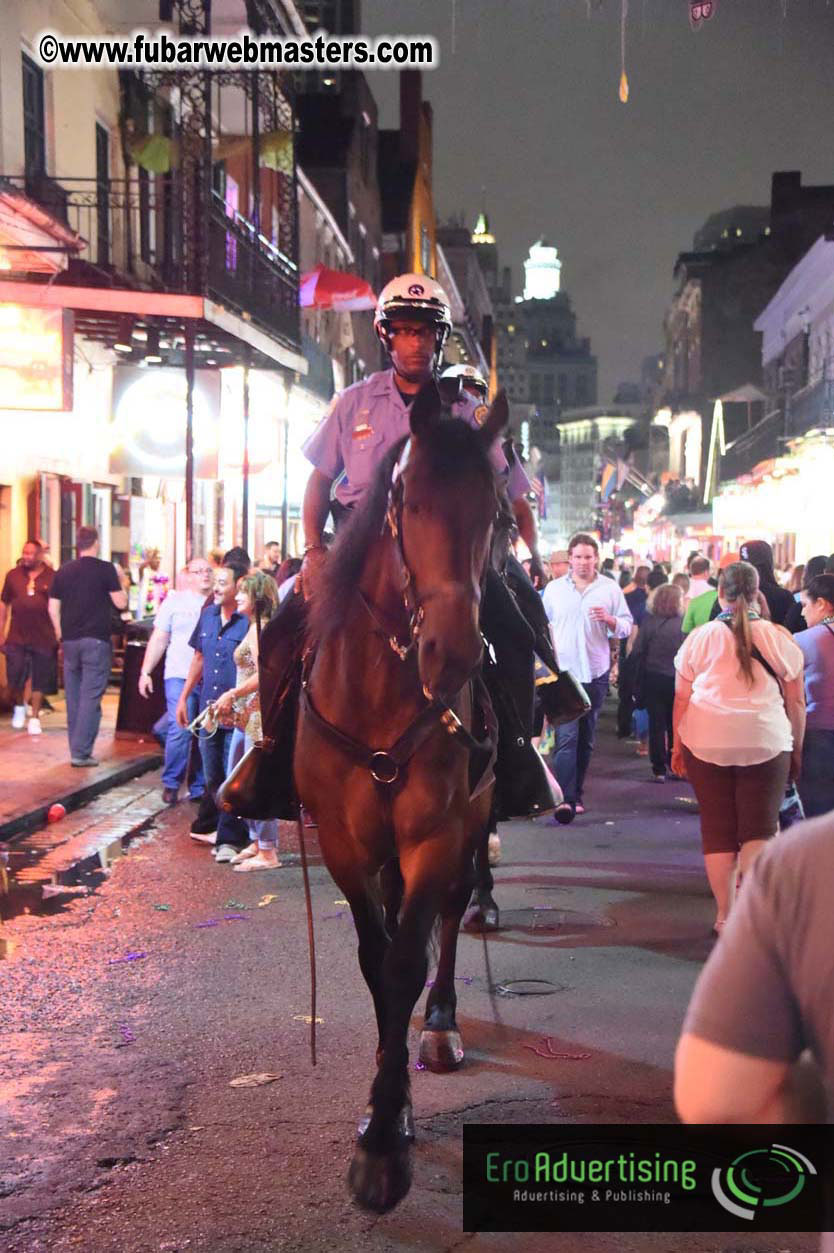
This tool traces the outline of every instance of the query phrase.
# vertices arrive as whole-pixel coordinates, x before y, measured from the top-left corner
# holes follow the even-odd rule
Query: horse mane
[[[358,586],[370,545],[381,533],[386,512],[393,469],[409,436],[403,436],[388,451],[376,470],[369,489],[362,501],[340,531],[328,555],[316,594],[310,606],[308,629],[309,637],[318,644],[343,628],[346,602]]]
[[[404,435],[387,453],[377,468],[367,493],[339,534],[325,564],[317,593],[310,607],[308,634],[312,641],[318,644],[343,629],[346,606],[359,583],[370,546],[381,533],[386,512],[393,470],[408,437]],[[477,430],[461,419],[443,419],[431,428],[431,434],[419,441],[420,456],[432,481],[445,486],[458,480],[467,472],[479,473],[489,482],[494,474],[488,451]]]

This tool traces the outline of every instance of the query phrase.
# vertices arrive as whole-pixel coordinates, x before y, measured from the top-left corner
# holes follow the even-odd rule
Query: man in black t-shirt
[[[766,541],[754,540],[743,543],[740,548],[741,561],[747,561],[758,570],[760,590],[767,603],[772,621],[778,625],[784,625],[786,616],[794,602],[792,593],[779,585],[775,577],[772,548]]]
[[[101,718],[101,699],[108,682],[112,659],[111,628],[111,606],[123,611],[128,605],[113,564],[98,559],[99,541],[98,533],[93,527],[81,527],[77,536],[78,559],[62,566],[55,576],[50,593],[49,612],[58,641],[62,643],[69,741],[72,765],[80,767],[98,764],[92,753]]]

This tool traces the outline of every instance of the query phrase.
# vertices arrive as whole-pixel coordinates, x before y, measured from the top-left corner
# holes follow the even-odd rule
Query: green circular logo
[[[818,1174],[815,1168],[807,1158],[796,1150],[783,1145],[773,1144],[767,1148],[751,1150],[741,1154],[725,1169],[715,1168],[712,1174],[712,1188],[714,1196],[725,1209],[736,1216],[752,1221],[762,1208],[783,1206],[794,1200],[802,1192],[807,1176]]]

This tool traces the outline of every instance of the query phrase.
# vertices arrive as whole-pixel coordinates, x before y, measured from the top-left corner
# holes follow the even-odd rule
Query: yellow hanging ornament
[[[629,96],[629,87],[626,72],[626,28],[628,12],[628,0],[622,0],[621,11],[621,77],[619,87],[619,101],[624,104],[627,103]]]

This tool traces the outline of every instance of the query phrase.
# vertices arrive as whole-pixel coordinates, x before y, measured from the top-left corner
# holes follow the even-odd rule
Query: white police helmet
[[[475,389],[483,401],[487,399],[489,389],[488,384],[478,370],[472,365],[459,363],[448,367],[441,374],[441,379],[459,379],[463,387],[470,390]]]
[[[388,335],[391,320],[398,316],[424,321],[436,327],[438,352],[442,348],[452,329],[450,304],[447,294],[437,281],[428,276],[410,273],[395,277],[384,287],[378,299],[374,320],[374,327],[379,338],[388,347]]]

